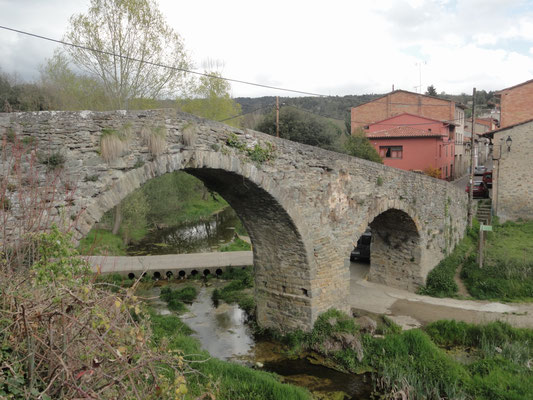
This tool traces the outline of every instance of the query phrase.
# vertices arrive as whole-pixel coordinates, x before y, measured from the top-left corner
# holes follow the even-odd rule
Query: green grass
[[[390,328],[383,338],[360,333],[353,319],[338,310],[330,310],[318,317],[311,333],[293,332],[283,338],[289,346],[296,346],[301,354],[306,348],[319,349],[336,368],[353,372],[373,371],[374,384],[379,392],[388,394],[390,398],[403,398],[402,394],[410,399],[461,399],[506,400],[533,399],[533,373],[529,365],[533,357],[533,330],[514,328],[507,324],[499,322],[482,325],[451,321],[438,321],[427,326],[424,330],[417,329],[402,332]],[[363,357],[359,361],[357,351],[346,346],[341,350],[326,350],[320,346],[329,341],[341,338],[344,333],[356,336],[362,345]],[[469,349],[475,356],[471,364],[464,364],[451,357],[443,348]]]
[[[468,257],[474,250],[477,237],[474,227],[473,230],[463,238],[450,255],[443,259],[439,263],[428,275],[426,281],[426,286],[420,289],[418,293],[437,297],[451,297],[457,294],[458,288],[454,278],[458,267],[466,261]]]
[[[213,291],[212,298],[214,304],[217,305],[221,299],[222,300],[229,304],[235,303],[250,316],[254,316],[256,304],[254,296],[247,289],[253,288],[253,271],[252,267],[247,267],[244,269],[228,268],[223,274],[221,278],[232,281],[221,289],[216,289]]]
[[[189,328],[175,316],[169,315],[164,316],[151,315],[151,324],[154,335],[154,345],[159,346],[163,344],[170,351],[179,351],[193,368],[199,372],[187,375],[187,382],[188,390],[187,399],[194,399],[211,392],[219,400],[270,400],[274,399],[285,400],[310,400],[311,396],[305,389],[281,383],[277,377],[273,374],[255,370],[236,364],[211,358],[207,352],[202,350],[198,341],[188,336],[191,332]]]
[[[184,303],[190,304],[196,299],[197,295],[197,288],[190,286],[174,290],[168,287],[161,288],[160,298],[166,302],[170,310],[172,310],[181,313],[188,311]]]
[[[121,256],[126,255],[126,248],[121,237],[117,235],[113,235],[111,232],[101,229],[92,229],[87,236],[80,241],[78,251],[83,255],[106,255]]]
[[[533,301],[533,221],[525,222],[507,222],[501,225],[493,225],[493,232],[487,235],[485,261],[482,270],[478,265],[475,254],[471,256],[463,268],[461,276],[470,294],[477,299],[485,299],[505,301]]]
[[[251,250],[251,245],[237,237],[231,242],[220,247],[219,250],[221,252],[242,251],[247,251]]]

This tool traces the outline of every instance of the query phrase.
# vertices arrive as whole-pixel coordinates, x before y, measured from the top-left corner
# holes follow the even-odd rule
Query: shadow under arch
[[[378,283],[411,291],[415,291],[420,286],[424,284],[423,270],[421,265],[423,261],[419,226],[416,220],[405,211],[397,208],[389,208],[375,216],[368,225],[372,232],[371,255],[370,261],[369,280]]]
[[[260,326],[275,327],[284,331],[294,329],[308,329],[311,313],[311,279],[310,268],[304,243],[296,225],[285,209],[272,195],[252,181],[238,174],[220,169],[200,168],[196,169],[186,168],[184,171],[198,178],[210,189],[220,194],[230,205],[242,221],[251,238],[253,249],[255,277],[255,294],[257,305],[257,320]]]

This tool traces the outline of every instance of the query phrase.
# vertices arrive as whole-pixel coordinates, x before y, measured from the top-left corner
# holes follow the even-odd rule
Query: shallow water
[[[361,375],[345,374],[311,362],[307,358],[289,359],[284,355],[283,346],[274,342],[263,340],[256,340],[246,324],[246,315],[238,306],[221,303],[216,309],[210,299],[213,289],[225,286],[229,282],[221,280],[211,280],[208,288],[198,281],[192,281],[184,284],[196,285],[200,292],[195,302],[187,307],[190,311],[180,317],[195,332],[192,336],[198,339],[202,345],[213,357],[242,364],[267,371],[278,373],[285,382],[308,388],[319,399],[365,400],[370,399],[372,386],[368,375]],[[165,314],[170,313],[165,303],[158,299],[160,287],[153,287],[146,295],[152,298],[151,303],[158,312]],[[184,283],[172,284],[172,286],[183,287]]]
[[[127,249],[127,255],[155,255],[209,252],[217,248],[221,245],[231,242],[235,235],[235,227],[239,225],[240,221],[234,211],[229,206],[222,211],[212,215],[207,221],[188,223],[184,223],[176,226],[150,231],[140,242],[132,242]]]

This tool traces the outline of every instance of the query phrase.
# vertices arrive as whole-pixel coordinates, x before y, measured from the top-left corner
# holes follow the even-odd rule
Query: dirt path
[[[392,288],[367,281],[365,271],[369,267],[351,263],[351,283],[349,303],[352,308],[378,314],[384,314],[388,316],[405,329],[417,327],[441,319],[451,319],[474,323],[485,323],[498,320],[507,322],[514,326],[519,327],[533,328],[533,303],[505,303],[468,300],[462,300],[447,298],[443,299],[419,295],[399,289]]]

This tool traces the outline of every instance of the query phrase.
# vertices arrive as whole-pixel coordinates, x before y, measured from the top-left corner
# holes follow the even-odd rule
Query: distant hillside
[[[362,95],[333,96],[325,97],[279,97],[280,106],[292,106],[321,116],[330,119],[339,126],[349,124],[351,107],[370,101],[384,95],[385,94],[366,94]],[[258,116],[266,114],[275,109],[276,99],[275,95],[255,98],[241,97],[233,99],[241,105],[243,114],[254,113],[256,117],[253,121],[257,121]],[[492,92],[487,92],[482,90],[478,91],[476,103],[479,111],[489,109],[497,102]],[[471,95],[467,94],[454,95],[442,93],[436,96],[447,99],[466,105],[466,106],[471,107]],[[470,115],[469,109],[466,115]]]
[[[367,94],[363,95],[336,96],[324,97],[280,97],[279,99],[281,106],[291,106],[317,114],[327,118],[343,121],[349,121],[350,109],[355,106],[372,100],[380,96],[379,94]],[[273,95],[255,98],[240,97],[233,99],[242,106],[242,113],[250,113],[257,110],[257,113],[265,114],[275,109],[276,99]]]

